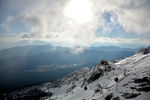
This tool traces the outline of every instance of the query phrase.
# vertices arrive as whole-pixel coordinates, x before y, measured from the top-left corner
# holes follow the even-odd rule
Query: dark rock
[[[115,97],[111,100],[120,100],[120,98],[119,97]]]
[[[101,92],[101,90],[100,89],[96,89],[94,93]]]
[[[146,48],[142,48],[136,53],[143,53],[145,49]]]
[[[148,48],[143,48],[138,51],[138,53],[139,53],[143,52],[141,53],[146,54],[150,53],[150,46],[146,47]]]
[[[103,73],[104,72],[99,72],[101,73],[96,73],[91,76],[88,80],[88,83],[90,83],[98,79]]]
[[[111,100],[113,96],[113,94],[111,93],[105,97],[105,100]]]
[[[114,66],[113,63],[107,60],[101,60],[101,62],[97,64],[96,65],[93,69],[93,70],[92,74],[87,81],[89,83],[90,83],[98,79],[99,77],[103,76],[105,72],[106,72],[106,73],[111,71],[112,70]]]
[[[134,81],[133,82],[138,84],[138,85],[134,87],[131,87],[129,88],[134,89],[138,91],[149,92],[150,90],[150,78],[148,77],[144,77],[142,78],[134,79]]]
[[[130,89],[136,89],[136,87],[130,87]]]
[[[150,46],[144,50],[143,54],[147,54],[150,53]]]
[[[101,65],[105,65],[104,66],[108,65],[108,61],[106,60],[101,60]]]
[[[147,77],[142,77],[144,78],[136,79],[133,81],[136,83],[142,83],[147,82],[145,83],[150,83],[150,79]]]
[[[134,98],[140,95],[140,93],[123,93],[122,96],[126,99]]]
[[[147,86],[141,86],[143,87],[136,88],[136,90],[145,92],[149,92],[150,90],[150,85],[145,85]]]

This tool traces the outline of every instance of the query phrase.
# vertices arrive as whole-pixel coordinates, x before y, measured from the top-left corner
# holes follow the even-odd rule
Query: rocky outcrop
[[[134,79],[134,83],[140,84],[139,85],[135,87],[131,87],[131,89],[134,89],[138,91],[149,92],[150,90],[150,77],[144,77],[142,78]]]
[[[104,73],[106,72],[106,73],[114,69],[114,64],[111,62],[107,60],[101,60],[101,62],[96,65],[93,69],[92,71],[92,75],[90,77],[87,81],[89,82],[87,83],[90,83],[96,80],[101,76],[103,76]]]
[[[143,48],[138,51],[138,53],[141,53],[146,54],[150,53],[150,46],[146,47],[148,48]]]
[[[124,93],[122,96],[126,99],[134,98],[140,95],[140,93]]]

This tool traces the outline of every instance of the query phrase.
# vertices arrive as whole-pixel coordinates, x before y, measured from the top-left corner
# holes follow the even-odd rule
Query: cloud
[[[13,32],[11,31],[16,30],[14,26],[22,24],[21,25],[22,33],[22,38],[39,39],[44,39],[49,41],[52,43],[58,43],[60,42],[68,45],[71,47],[81,46],[85,46],[87,47],[91,45],[92,43],[97,42],[103,43],[103,42],[107,43],[108,42],[113,43],[124,42],[128,43],[140,39],[140,37],[137,38],[136,35],[133,40],[132,38],[126,39],[124,39],[116,36],[115,38],[107,36],[111,34],[112,30],[118,28],[117,30],[120,31],[118,27],[119,26],[123,27],[124,30],[128,33],[133,33],[142,35],[145,34],[149,36],[150,30],[150,22],[149,18],[150,14],[149,9],[150,11],[150,1],[148,0],[114,0],[87,0],[91,3],[91,18],[88,22],[84,23],[80,23],[69,17],[65,16],[65,11],[64,13],[66,6],[71,1],[69,0],[42,0],[44,1],[36,2],[33,7],[31,6],[23,11],[19,14],[16,16],[10,16],[1,26],[9,32]],[[82,48],[77,48],[72,52],[74,53],[83,51]],[[97,30],[102,30],[99,32],[99,36],[95,35]],[[142,43],[150,43],[147,39],[146,41]],[[119,34],[127,34],[123,32]]]
[[[72,49],[71,47],[71,52],[72,54],[76,54],[84,52],[84,48],[82,47],[73,47]]]
[[[68,19],[64,14],[64,5],[60,2],[65,2],[68,0],[64,0],[57,2],[53,2],[49,7],[45,6],[47,4],[41,5],[41,8],[35,10],[34,9],[32,13],[25,13],[18,17],[22,17],[20,19],[29,25],[30,29],[29,33],[23,34],[23,38],[49,38],[50,41],[55,40],[53,41],[60,42],[67,42],[72,46],[83,45],[88,45],[92,42],[95,37],[95,35],[94,31],[96,30],[96,26],[94,22],[92,21],[85,24],[81,24],[71,19]]]
[[[141,34],[149,34],[150,30],[150,20],[148,20],[148,19],[150,15],[149,8],[150,10],[150,1],[148,0],[135,0],[137,1],[131,0],[95,0],[94,3],[95,3],[97,8],[96,7],[95,12],[101,12],[100,15],[101,16],[104,12],[108,11],[106,12],[112,12],[116,14],[118,19],[118,23],[128,32],[135,32]]]

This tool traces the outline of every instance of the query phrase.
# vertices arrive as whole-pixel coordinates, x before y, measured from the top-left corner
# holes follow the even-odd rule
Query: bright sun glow
[[[91,4],[90,4],[89,0],[71,0],[68,4],[65,9],[65,16],[66,16],[71,19],[74,20],[79,23],[86,23],[90,21],[92,16],[91,8]]]

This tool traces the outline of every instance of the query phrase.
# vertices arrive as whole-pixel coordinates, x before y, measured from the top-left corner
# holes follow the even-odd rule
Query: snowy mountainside
[[[96,100],[124,100],[128,99],[139,100],[149,100],[150,94],[150,54],[145,54],[139,53],[132,56],[122,60],[114,64],[111,63],[112,69],[109,71],[104,71],[102,64],[98,64],[88,73],[87,74],[84,79],[80,79],[87,85],[84,86],[81,88],[80,84],[79,84],[68,93],[63,93],[60,95],[50,97],[53,99],[62,100],[93,100],[91,99]],[[103,75],[102,75],[92,82],[88,83],[88,81],[83,81],[87,78],[88,79],[89,78],[99,70],[98,68],[102,69],[104,72],[103,71]],[[119,81],[117,83],[114,81],[115,77],[118,77]],[[85,86],[87,87],[87,90],[83,90]],[[99,86],[100,83],[101,89]]]
[[[44,86],[40,87],[43,91],[48,91],[48,88],[46,87],[49,87],[49,92],[50,90],[53,94],[54,95],[59,95],[70,90],[71,91],[74,86],[80,86],[78,85],[82,83],[82,80],[85,76],[90,70],[88,67],[84,67],[86,68],[83,68],[72,73],[67,76],[56,81],[55,82],[43,83],[43,85]]]
[[[24,89],[20,91],[12,92],[14,93],[9,94],[8,98],[12,97],[17,98],[13,100],[18,100],[18,98],[28,97],[28,92],[36,88],[47,94],[38,98],[40,100],[92,100],[128,100],[126,99],[135,100],[149,100],[150,96],[150,53],[145,54],[143,51],[132,56],[119,61],[115,63],[105,60],[103,60],[94,66],[91,70],[88,68],[84,68],[80,70],[76,71],[65,77],[54,82],[49,82],[45,83],[35,86]],[[117,77],[118,81],[114,81]]]
[[[133,56],[122,60],[114,64],[113,68],[116,68],[110,71],[106,72],[105,70],[104,75],[102,75],[92,82],[86,84],[87,90],[84,90],[84,87],[81,88],[79,84],[69,93],[63,93],[60,95],[51,97],[53,99],[57,97],[58,100],[93,100],[91,99],[96,100],[124,100],[128,99],[139,100],[149,100],[150,90],[150,54],[144,55],[142,53],[138,53]],[[119,81],[117,82],[118,83],[114,82],[115,77],[118,77]],[[92,77],[93,70],[92,70],[89,72]],[[95,66],[99,65],[100,69],[102,65],[98,64]],[[101,89],[99,86],[100,83]]]

